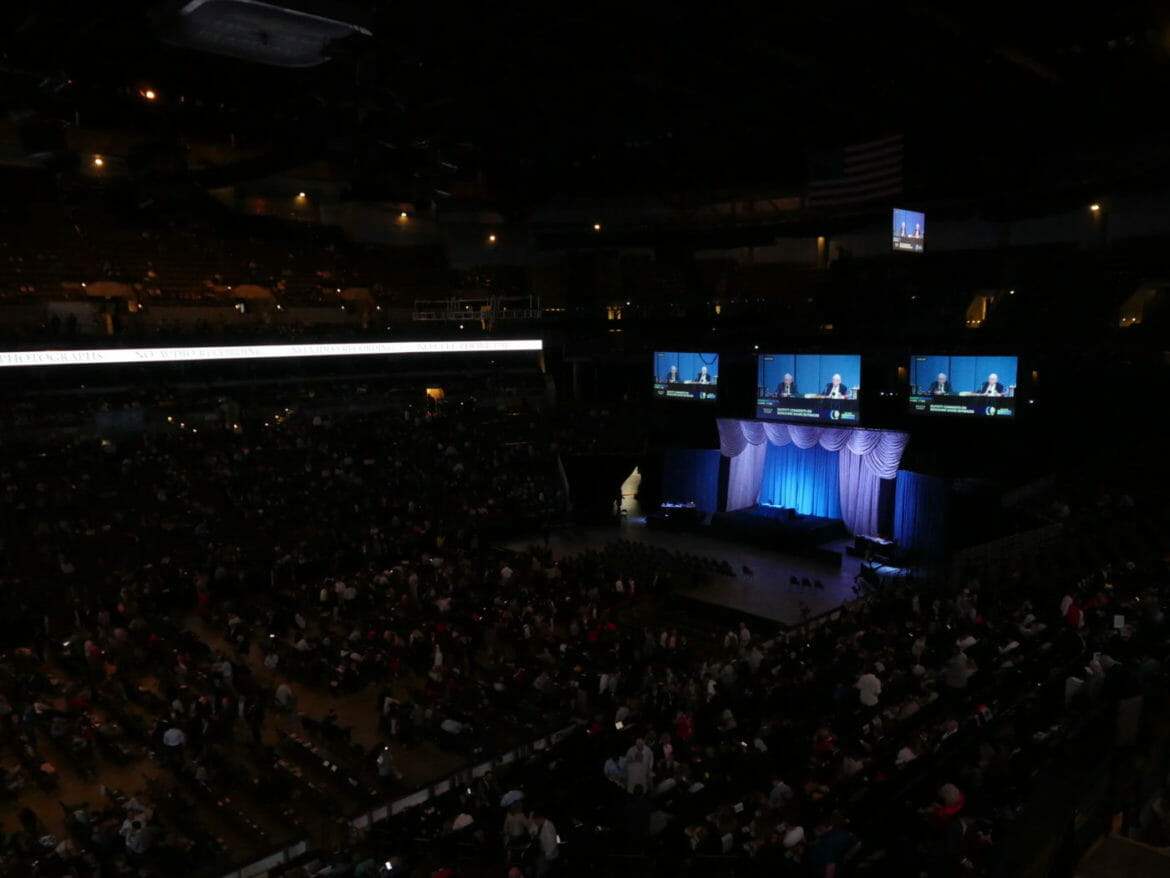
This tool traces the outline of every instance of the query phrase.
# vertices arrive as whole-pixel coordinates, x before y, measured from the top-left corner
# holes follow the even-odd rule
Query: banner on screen
[[[0,351],[0,367],[32,367],[70,365],[142,364],[231,360],[384,355],[513,352],[542,351],[541,339],[480,340],[250,345],[245,346],[99,349],[77,350]]]

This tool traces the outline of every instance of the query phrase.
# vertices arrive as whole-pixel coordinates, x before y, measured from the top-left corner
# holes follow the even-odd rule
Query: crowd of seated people
[[[0,426],[10,437],[50,436],[54,430],[66,429],[117,434],[108,425],[117,422],[156,427],[169,417],[169,424],[186,423],[194,426],[236,424],[244,413],[259,405],[261,423],[275,413],[297,412],[310,417],[361,411],[401,410],[417,403],[424,393],[426,378],[410,385],[379,370],[375,364],[348,377],[330,376],[312,368],[270,370],[247,386],[216,387],[215,382],[223,373],[207,365],[192,369],[176,364],[164,375],[145,369],[114,379],[117,386],[54,384],[45,385],[14,381],[4,387],[8,405],[0,410]],[[471,408],[490,415],[498,441],[534,440],[545,444],[547,429],[533,430],[545,391],[541,377],[518,365],[470,369],[462,375],[438,374],[431,383],[441,384],[448,407]]]
[[[1094,523],[1101,558],[1071,557],[1067,566],[957,590],[879,588],[832,617],[788,631],[746,619],[727,627],[668,602],[674,587],[728,565],[625,541],[558,560],[541,549],[517,555],[494,549],[487,535],[526,525],[559,491],[549,440],[536,414],[501,420],[467,406],[286,417],[248,430],[175,430],[112,443],[81,440],[8,448],[0,473],[0,576],[10,603],[0,626],[10,649],[0,675],[0,720],[8,794],[51,785],[60,771],[99,777],[103,763],[151,755],[165,781],[127,799],[118,793],[69,808],[68,835],[40,830],[58,815],[30,812],[3,845],[9,874],[65,874],[70,869],[163,869],[178,856],[210,868],[235,856],[214,821],[255,826],[252,839],[276,836],[264,813],[285,832],[298,833],[307,818],[361,809],[398,791],[413,748],[426,743],[475,762],[493,757],[503,743],[578,719],[583,729],[543,771],[523,781],[524,800],[508,815],[491,788],[455,795],[429,818],[482,861],[543,875],[583,865],[634,872],[751,869],[774,875],[889,868],[896,874],[992,873],[1037,769],[1097,710],[1131,694],[1158,693],[1166,644],[1164,534]],[[307,693],[369,695],[366,729],[376,729],[377,746],[355,748],[353,721],[332,710],[304,712]],[[349,868],[362,863],[373,836],[353,848]]]
[[[510,662],[532,610],[505,606],[484,616],[485,593],[508,567],[484,567],[489,537],[520,526],[534,530],[561,490],[549,445],[526,420],[527,441],[517,441],[496,412],[455,405],[300,416],[286,413],[253,432],[193,427],[103,443],[88,439],[10,448],[0,475],[4,510],[0,576],[12,603],[3,623],[6,643],[26,643],[18,656],[56,673],[8,676],[2,688],[13,718],[4,742],[22,761],[9,785],[41,780],[41,766],[64,763],[70,772],[88,778],[116,751],[129,760],[151,752],[159,765],[185,779],[183,791],[223,805],[216,791],[241,789],[265,807],[295,793],[321,810],[353,810],[401,776],[391,749],[360,753],[350,747],[345,723],[327,713],[297,719],[296,692],[340,694],[371,688],[368,724],[396,746],[427,740],[459,754],[495,748],[493,718],[507,716],[520,729],[547,721],[516,698]],[[332,748],[332,764],[344,767],[340,789],[284,765],[298,756],[319,771],[321,747]],[[275,713],[295,720],[280,732],[281,758],[274,758],[262,741]],[[495,643],[496,663],[479,667],[481,637]],[[203,617],[203,635],[181,622],[192,611]],[[200,848],[208,863],[219,854]]]
[[[1133,531],[1131,519],[1122,519],[1112,533],[1097,531],[1106,566],[1079,561],[1034,579],[929,595],[904,589],[877,592],[847,607],[839,616],[762,642],[744,625],[712,643],[685,642],[672,630],[628,633],[629,663],[611,689],[611,675],[598,677],[593,730],[602,742],[592,776],[609,794],[590,806],[578,785],[576,803],[561,802],[561,822],[605,823],[617,850],[654,853],[659,862],[724,869],[729,858],[765,874],[839,874],[847,867],[876,874],[1001,874],[1007,867],[1001,841],[1010,836],[1038,773],[1045,765],[1060,774],[1068,738],[1112,733],[1117,705],[1125,698],[1147,695],[1154,713],[1164,708],[1164,663],[1167,651],[1165,542],[1164,517],[1151,519],[1138,540],[1114,540]]]
[[[529,778],[522,800],[475,809],[465,800],[448,802],[447,819],[468,810],[478,826],[496,820],[496,832],[465,833],[471,847],[538,875],[576,866],[576,874],[606,874],[917,875],[1005,874],[1029,864],[1009,862],[1011,841],[1041,774],[1064,774],[1071,742],[1113,733],[1117,708],[1126,699],[1145,695],[1151,714],[1164,715],[1164,664],[1167,652],[1165,537],[1136,547],[1112,542],[1130,522],[1101,533],[1100,551],[1116,559],[1105,566],[1051,568],[1049,577],[926,592],[893,585],[854,601],[833,617],[780,633],[747,621],[723,631],[665,614],[652,576],[664,559],[648,554],[649,570],[638,569],[626,548],[519,567],[508,582],[527,579],[532,590],[573,581],[585,592],[556,625],[540,629],[541,649],[561,659],[532,683],[550,705],[569,705],[587,723],[579,741],[539,778]],[[543,845],[543,821],[552,820],[563,845]],[[610,581],[614,570],[624,567],[637,573]]]
[[[326,858],[315,853],[312,866],[349,871],[390,857],[410,875],[447,865],[455,875],[490,863],[498,875],[601,874],[920,875],[1011,874],[1009,846],[1039,775],[1064,772],[1070,741],[1112,732],[1118,702],[1144,694],[1155,714],[1163,701],[1167,593],[1161,543],[1110,567],[1081,569],[1078,578],[1013,582],[1011,590],[979,585],[927,594],[898,585],[871,592],[832,617],[784,632],[750,619],[726,628],[670,606],[671,582],[693,567],[682,558],[635,544],[616,542],[606,548],[556,560],[538,550],[499,569],[496,604],[505,608],[513,595],[532,606],[511,653],[535,709],[580,720],[578,732],[530,765],[462,786]]]

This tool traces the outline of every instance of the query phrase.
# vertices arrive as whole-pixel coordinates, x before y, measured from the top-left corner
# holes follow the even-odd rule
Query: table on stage
[[[689,526],[701,524],[704,515],[693,502],[677,503],[665,502],[661,504],[658,510],[647,516],[647,524],[679,526]]]

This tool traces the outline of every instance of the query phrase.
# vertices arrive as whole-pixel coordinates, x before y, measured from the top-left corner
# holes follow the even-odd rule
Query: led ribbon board
[[[0,351],[0,367],[29,367],[83,365],[142,364],[231,360],[386,355],[481,353],[542,351],[542,339],[506,339],[502,340],[475,340],[254,345],[236,346],[202,347],[130,348],[76,350]]]

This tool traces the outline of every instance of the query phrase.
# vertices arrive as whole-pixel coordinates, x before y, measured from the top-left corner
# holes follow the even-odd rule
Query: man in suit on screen
[[[704,365],[700,369],[695,383],[704,384],[711,384],[715,383],[714,377],[709,374],[708,367]]]
[[[1003,397],[1006,393],[1006,389],[1003,384],[999,383],[998,376],[996,373],[991,373],[988,377],[987,381],[983,382],[979,390],[980,395],[996,397]]]
[[[776,396],[779,398],[785,398],[797,396],[798,392],[794,379],[791,373],[785,373],[781,382],[777,387]]]
[[[945,373],[939,373],[935,382],[932,383],[929,388],[929,393],[933,395],[950,395],[952,391],[951,383],[949,382],[948,377]]]
[[[834,374],[830,382],[825,389],[824,396],[830,399],[847,399],[849,396],[849,388],[842,383],[842,378],[840,374]]]
[[[681,380],[679,376],[677,365],[672,365],[669,369],[665,382],[669,384],[673,384],[680,383]]]

